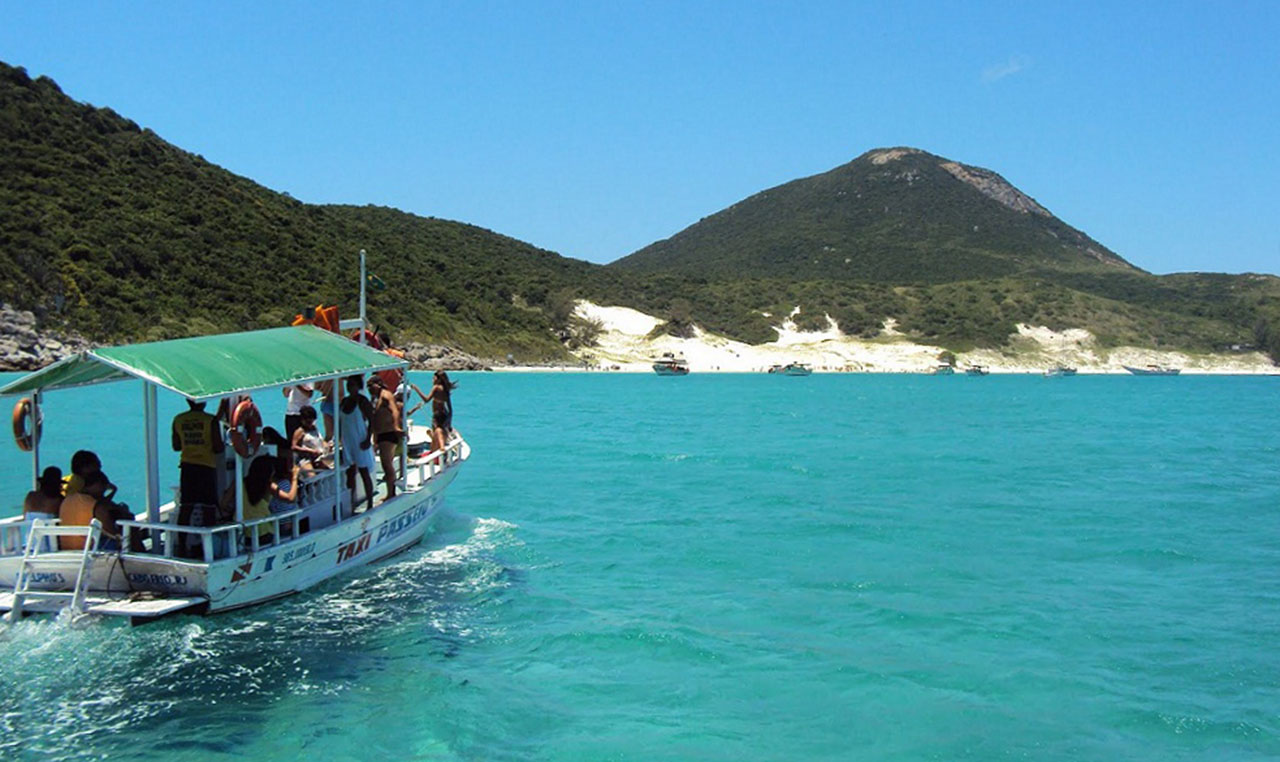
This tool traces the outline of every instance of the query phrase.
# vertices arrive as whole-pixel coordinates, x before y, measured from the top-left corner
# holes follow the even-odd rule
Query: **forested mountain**
[[[1134,271],[1133,267],[1105,247],[1060,220],[992,171],[961,164],[910,147],[872,150],[853,161],[822,174],[797,180],[760,192],[702,220],[671,237],[615,262],[613,266],[645,272],[666,272],[712,277],[750,272],[765,277],[850,280],[900,284],[945,282],[1016,275],[1043,268],[1092,271]]]
[[[348,315],[355,309],[357,252],[362,248],[389,289],[371,297],[370,317],[402,339],[447,343],[491,359],[513,354],[523,361],[567,358],[566,345],[590,336],[571,315],[573,298],[630,306],[668,319],[665,331],[687,334],[695,325],[753,343],[772,340],[779,319],[799,304],[801,327],[826,328],[829,315],[846,334],[874,336],[888,317],[913,339],[955,348],[1003,345],[1017,322],[1090,330],[1104,343],[1210,350],[1255,343],[1280,357],[1280,280],[1270,276],[1149,275],[1056,218],[996,174],[911,149],[877,150],[830,172],[764,191],[607,267],[574,260],[475,226],[370,206],[308,205],[219,168],[106,108],[75,102],[51,80],[0,62],[0,300],[36,312],[44,326],[73,329],[97,340],[142,340],[280,325],[307,305],[338,303]]]
[[[583,282],[595,267],[477,227],[375,207],[307,205],[219,168],[107,109],[74,102],[49,78],[31,79],[22,69],[0,64],[0,300],[34,311],[44,319],[104,340],[158,338],[280,325],[307,305],[339,303],[350,315],[356,307],[358,250],[368,250],[370,269],[385,281],[389,290],[371,297],[371,317],[402,337],[456,344],[491,356],[564,357],[548,299],[565,287]]]
[[[1230,346],[1260,346],[1280,358],[1280,280],[1272,276],[1199,274],[1156,276],[1141,271],[1087,235],[1063,222],[998,174],[908,147],[876,149],[828,172],[762,191],[609,265],[620,273],[664,278],[673,300],[662,304],[663,289],[633,291],[652,310],[671,315],[675,331],[694,321],[728,333],[763,340],[772,333],[761,309],[776,315],[801,305],[800,325],[820,329],[830,315],[847,334],[873,335],[886,318],[894,318],[914,338],[957,346],[1002,344],[1018,322],[1091,330],[1103,343],[1218,350]]]

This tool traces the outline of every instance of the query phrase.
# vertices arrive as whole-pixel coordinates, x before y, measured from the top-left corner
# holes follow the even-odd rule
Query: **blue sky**
[[[610,262],[765,188],[831,169],[874,147],[908,145],[999,172],[1054,213],[1144,269],[1158,271],[1280,272],[1280,2],[668,2],[635,2],[55,2],[5,3],[0,24],[0,60],[52,78],[74,99],[112,108],[188,151],[306,202],[376,204],[476,224],[573,258]]]

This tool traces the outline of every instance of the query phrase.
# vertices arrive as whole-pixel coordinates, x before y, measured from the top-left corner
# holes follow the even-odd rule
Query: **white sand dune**
[[[666,351],[685,358],[693,372],[760,372],[773,365],[796,361],[809,364],[818,372],[864,372],[925,373],[939,363],[940,347],[911,343],[894,330],[892,322],[874,339],[844,337],[833,323],[823,332],[799,332],[789,317],[776,326],[777,340],[765,344],[749,345],[696,329],[694,338],[684,339],[664,335],[650,340],[647,336],[662,320],[629,308],[602,306],[580,300],[575,311],[579,316],[599,321],[604,328],[596,346],[575,352],[588,368],[650,373],[652,360]],[[1077,329],[1055,332],[1043,327],[1020,325],[1009,346],[998,350],[986,349],[957,354],[957,366],[983,365],[995,373],[1039,373],[1058,364],[1075,367],[1082,373],[1124,373],[1123,365],[1165,365],[1183,369],[1183,373],[1224,373],[1253,374],[1278,372],[1265,355],[1255,352],[1192,355],[1131,347],[1101,349],[1088,331]]]

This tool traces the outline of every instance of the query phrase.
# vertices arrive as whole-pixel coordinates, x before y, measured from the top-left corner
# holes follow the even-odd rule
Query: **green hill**
[[[478,227],[375,207],[307,205],[226,171],[172,145],[111,110],[73,102],[49,78],[30,79],[24,70],[0,64],[0,300],[37,312],[44,322],[69,327],[101,340],[158,338],[279,325],[307,305],[338,302],[350,316],[356,309],[357,251],[367,249],[371,269],[388,284],[388,291],[371,297],[371,318],[403,338],[450,343],[493,357],[512,352],[525,359],[566,357],[548,300],[564,287],[584,281],[597,266],[569,259]]]
[[[761,311],[783,315],[799,304],[801,326],[824,327],[829,314],[847,334],[873,335],[884,320],[893,317],[913,338],[958,347],[1002,345],[1017,322],[1092,330],[1104,343],[1217,351],[1233,346],[1260,346],[1280,359],[1280,280],[1270,276],[1198,274],[1155,276],[1141,271],[1087,235],[1066,224],[995,173],[910,148],[876,149],[828,172],[760,192],[609,265],[621,276],[665,278],[665,289],[641,288],[630,294],[650,310],[672,317],[673,331],[692,322],[751,341],[766,341],[774,335]]]
[[[612,263],[613,267],[644,272],[667,272],[712,277],[748,272],[764,277],[847,280],[905,284],[923,284],[1015,275],[1044,268],[1091,271],[1135,271],[1134,267],[1091,238],[1061,221],[994,172],[961,164],[911,148],[877,149],[831,171],[763,191],[710,216],[676,234]]]

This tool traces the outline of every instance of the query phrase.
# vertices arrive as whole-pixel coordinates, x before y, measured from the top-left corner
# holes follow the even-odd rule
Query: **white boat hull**
[[[411,469],[406,490],[366,512],[255,551],[207,563],[144,553],[101,552],[93,554],[89,571],[89,595],[117,596],[145,593],[165,598],[196,597],[208,602],[198,608],[208,613],[226,611],[284,597],[406,550],[422,540],[444,507],[445,491],[470,453],[464,441],[455,460],[427,479],[418,479]],[[29,572],[29,590],[66,591],[74,585],[81,563],[80,551],[41,553],[39,571]],[[22,562],[21,555],[0,556],[0,594],[13,592]],[[0,600],[0,610],[11,607],[11,596]]]

